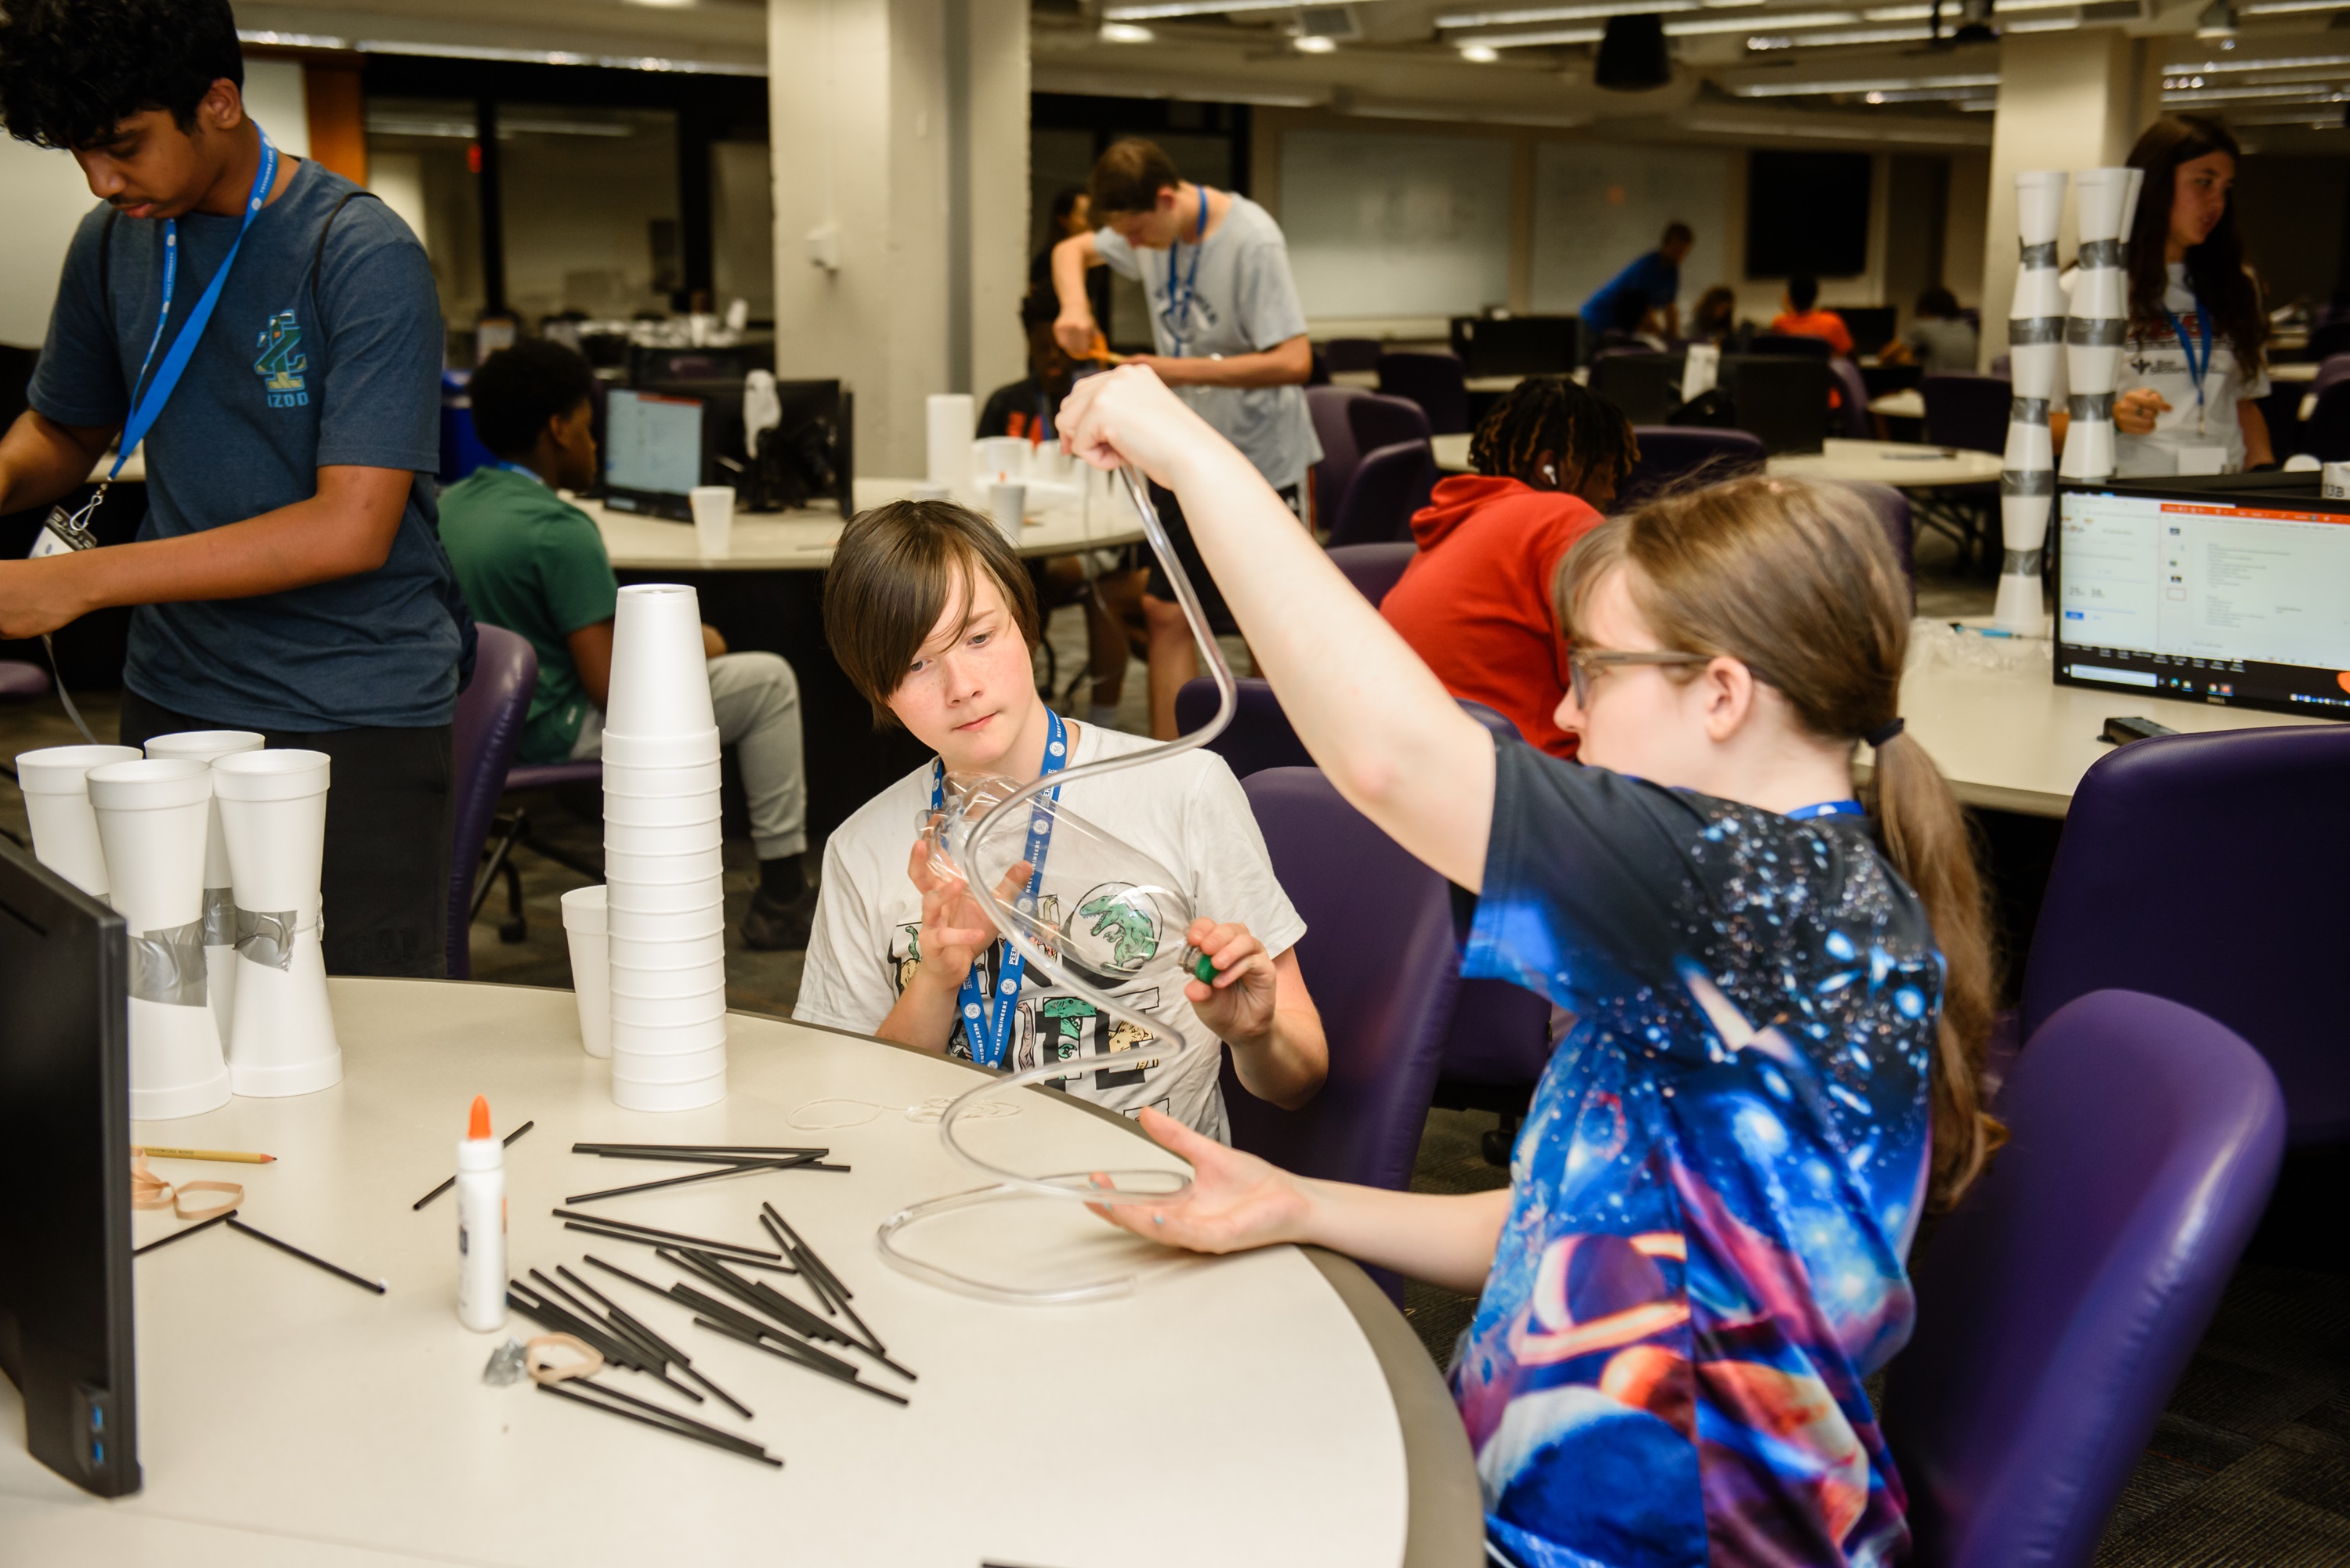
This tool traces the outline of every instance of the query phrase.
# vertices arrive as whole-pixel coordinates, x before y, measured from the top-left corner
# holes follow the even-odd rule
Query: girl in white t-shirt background
[[[2115,404],[2116,473],[2127,477],[2241,471],[2277,460],[2257,400],[2270,390],[2262,352],[2269,330],[2257,284],[2248,271],[2230,200],[2241,149],[2224,125],[2207,115],[2166,114],[2143,132],[2126,161],[2146,173],[2126,251],[2130,307]]]

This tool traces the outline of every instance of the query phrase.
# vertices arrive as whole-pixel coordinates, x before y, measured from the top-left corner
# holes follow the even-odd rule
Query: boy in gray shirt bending
[[[1149,141],[1127,139],[1105,151],[1093,170],[1088,195],[1091,215],[1107,226],[1061,241],[1054,249],[1051,272],[1061,310],[1054,329],[1064,348],[1082,362],[1097,356],[1097,328],[1084,285],[1089,268],[1105,264],[1144,285],[1149,304],[1156,354],[1139,357],[1241,451],[1301,517],[1306,472],[1322,456],[1302,389],[1311,372],[1311,352],[1281,230],[1268,213],[1247,198],[1184,182],[1165,152]],[[1174,693],[1198,672],[1194,646],[1170,583],[1155,563],[1143,602],[1149,637],[1149,666],[1152,732],[1161,739],[1175,735]],[[1229,629],[1231,619],[1170,493],[1154,487],[1153,496],[1174,547],[1216,626]]]

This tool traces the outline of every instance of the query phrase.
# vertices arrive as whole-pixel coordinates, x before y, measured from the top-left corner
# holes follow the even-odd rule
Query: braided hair
[[[1639,459],[1632,424],[1613,403],[1562,375],[1529,376],[1489,410],[1471,438],[1471,464],[1482,476],[1514,478],[1537,487],[1580,493],[1588,480],[1605,474],[1611,485],[1620,482]],[[1542,475],[1536,466],[1544,453],[1550,453],[1557,470],[1555,476]]]

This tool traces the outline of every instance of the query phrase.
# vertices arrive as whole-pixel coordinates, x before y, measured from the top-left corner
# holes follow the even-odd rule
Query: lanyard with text
[[[1203,250],[1208,216],[1207,187],[1201,186],[1193,254],[1189,272],[1184,280],[1180,303],[1180,319],[1177,315],[1178,302],[1174,295],[1176,270],[1181,246],[1180,239],[1170,242],[1169,270],[1170,334],[1174,343],[1174,358],[1182,358],[1189,327],[1199,265]]]
[[[1835,815],[1866,815],[1865,808],[1857,800],[1845,799],[1811,805],[1791,810],[1783,814],[1789,820],[1808,820]]]
[[[992,1069],[1003,1065],[1024,971],[1024,958],[1007,942],[994,997],[989,997],[982,971],[983,952],[960,984],[959,1007],[973,1062]],[[1032,909],[1040,893],[1053,822],[1049,809],[1032,814],[1024,857],[1032,869],[1022,904]],[[1060,771],[1066,763],[1068,748],[1064,721],[1048,708],[1048,733],[1040,774],[1046,776]],[[943,763],[934,763],[932,809],[944,810]],[[1048,798],[1057,805],[1057,784]]]
[[[2193,304],[2200,336],[2200,361],[2181,320],[2166,306],[2164,313],[2178,340],[2189,374],[2195,384],[2199,418],[2199,433],[2204,433],[2206,427],[2206,400],[2205,380],[2212,361],[2212,345],[2210,317],[2202,309],[2199,296]]]
[[[62,506],[52,510],[46,527],[60,545],[78,551],[97,545],[88,524],[110,486],[159,417],[184,371],[213,314],[245,235],[267,199],[276,173],[278,154],[272,140],[256,125],[263,153],[238,234],[150,382],[147,375],[172,315],[180,254],[175,218],[165,221],[164,261],[160,317],[133,386],[131,409],[120,433],[117,460],[92,498],[78,512],[68,514]],[[37,546],[35,554],[56,553]]]

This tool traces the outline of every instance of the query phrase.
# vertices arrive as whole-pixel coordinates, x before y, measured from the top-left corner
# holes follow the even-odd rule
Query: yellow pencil
[[[132,1154],[146,1157],[242,1163],[273,1163],[277,1158],[274,1155],[236,1151],[150,1147],[132,1148]]]

